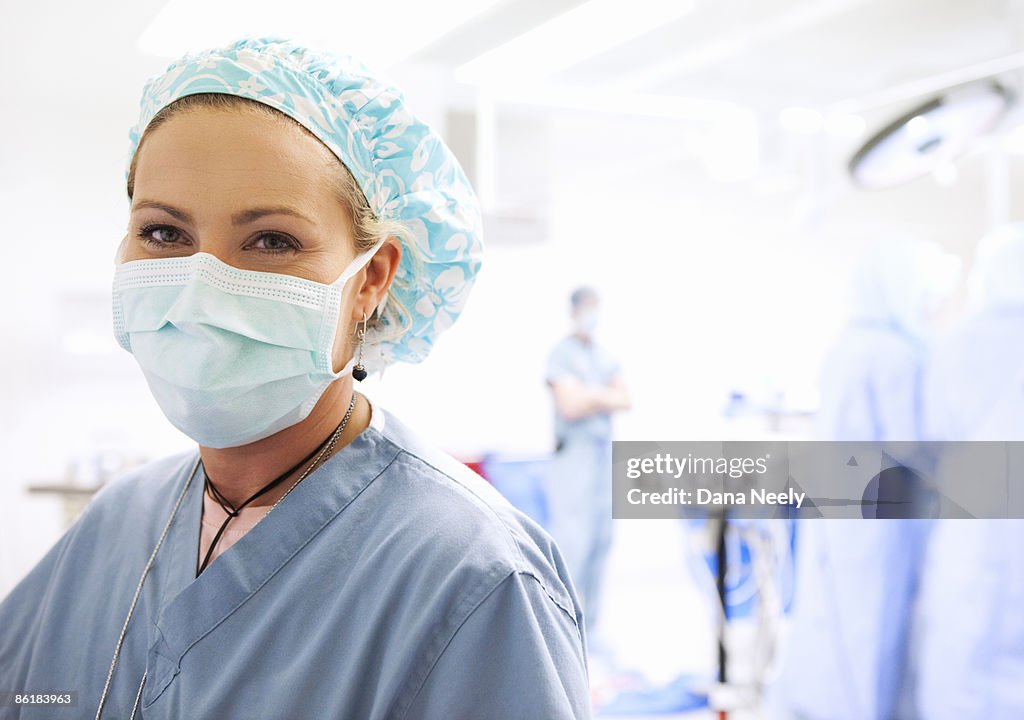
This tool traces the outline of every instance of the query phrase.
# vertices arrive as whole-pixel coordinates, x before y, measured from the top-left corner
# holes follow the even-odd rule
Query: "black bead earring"
[[[362,328],[357,330],[357,334],[359,339],[358,360],[352,371],[352,375],[355,380],[361,382],[367,377],[368,373],[362,362],[363,354],[363,350],[367,325],[367,317],[364,311],[363,315]]]

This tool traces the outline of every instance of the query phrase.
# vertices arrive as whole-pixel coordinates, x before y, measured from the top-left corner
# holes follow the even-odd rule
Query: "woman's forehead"
[[[135,194],[156,190],[186,195],[207,193],[230,194],[258,192],[262,195],[279,195],[294,202],[318,202],[334,198],[341,164],[325,146],[289,121],[246,110],[230,111],[215,109],[189,110],[174,116],[146,135],[136,159]]]

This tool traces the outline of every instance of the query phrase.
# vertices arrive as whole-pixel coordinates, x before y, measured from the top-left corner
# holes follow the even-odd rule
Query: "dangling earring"
[[[363,315],[362,328],[357,330],[357,334],[359,339],[358,358],[357,364],[353,367],[352,375],[354,379],[361,382],[366,378],[368,374],[366,369],[362,362],[367,324],[367,317],[364,311]]]

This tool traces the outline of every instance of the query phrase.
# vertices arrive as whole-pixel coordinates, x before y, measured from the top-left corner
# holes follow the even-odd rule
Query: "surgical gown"
[[[905,692],[910,616],[927,524],[912,520],[859,520],[819,519],[802,521],[798,529],[797,576],[790,636],[780,677],[769,696],[770,717],[816,720],[889,720],[900,715]],[[853,322],[837,340],[822,366],[821,399],[816,431],[821,440],[912,441],[920,439],[923,348],[911,335],[884,321]]]
[[[201,467],[186,488],[182,504],[143,587],[113,677],[103,717],[128,719],[145,672],[137,718],[356,718],[361,719],[589,718],[587,669],[580,607],[558,550],[548,536],[469,469],[423,443],[386,411],[375,409],[372,425],[301,483],[258,524],[196,578],[203,482]],[[72,527],[0,605],[0,690],[23,692],[78,692],[78,707],[2,705],[0,718],[94,718],[115,645],[139,578],[199,455],[193,451],[150,464],[104,487]]]
[[[915,695],[922,720],[952,720],[962,718],[984,718],[988,720],[1015,720],[1024,717],[1024,562],[1020,559],[1024,543],[1024,519],[948,520],[937,521],[924,563],[923,581],[915,614],[919,664]],[[925,423],[930,438],[941,440],[1024,440],[1024,306],[992,307],[969,316],[938,344],[926,374]],[[1021,470],[1014,467],[1012,476],[1019,482]],[[1020,272],[1019,257],[1013,271]]]
[[[816,420],[819,437],[826,440],[918,440],[921,435],[921,382],[924,348],[916,339],[888,323],[880,322],[857,322],[843,332],[829,352],[823,364],[821,378],[821,403]]]

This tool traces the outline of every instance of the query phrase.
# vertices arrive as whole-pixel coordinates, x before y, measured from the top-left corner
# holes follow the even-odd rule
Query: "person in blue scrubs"
[[[813,520],[802,520],[797,530],[796,579],[789,640],[784,647],[779,680],[769,693],[770,717],[824,720],[888,720],[900,716],[905,700],[911,611],[927,525],[915,520]],[[820,404],[815,431],[819,440],[914,441],[922,438],[922,375],[926,352],[926,326],[930,314],[955,285],[959,270],[958,260],[933,244],[908,237],[890,236],[864,250],[852,269],[849,323],[831,348],[822,367]]]
[[[915,612],[918,665],[915,698],[923,720],[945,720],[972,717],[1002,720],[1024,717],[1024,565],[1019,557],[1024,544],[1024,521],[1018,519],[958,520],[937,520],[923,560],[923,579]],[[925,432],[930,439],[956,441],[1024,441],[1024,222],[1001,226],[983,238],[976,249],[969,285],[970,309],[966,317],[939,340],[925,372]],[[1012,477],[1020,478],[1020,469],[1012,467]]]
[[[630,409],[631,404],[619,363],[595,338],[601,300],[594,289],[582,286],[571,294],[570,303],[573,331],[557,343],[549,353],[545,379],[553,395],[555,412],[554,424],[556,449],[547,484],[549,529],[562,550],[575,586],[583,600],[587,627],[593,632],[598,618],[602,580],[612,537],[611,451],[613,413]]]
[[[280,38],[244,38],[228,46],[186,56],[146,84],[128,159],[129,228],[119,251],[113,294],[115,335],[136,358],[163,413],[198,444],[194,450],[148,464],[103,487],[71,528],[0,604],[0,718],[356,718],[365,719],[588,718],[590,710],[582,610],[561,553],[547,533],[511,506],[475,473],[423,441],[397,418],[353,389],[355,382],[395,361],[417,362],[459,314],[480,263],[480,217],[474,194],[454,157],[433,131],[410,112],[401,95],[351,59],[317,52]],[[265,511],[255,525],[215,558],[200,545],[204,505],[214,501],[231,517],[256,507]],[[64,697],[72,703],[34,702],[32,696]],[[444,388],[433,385],[431,402],[444,402]]]

